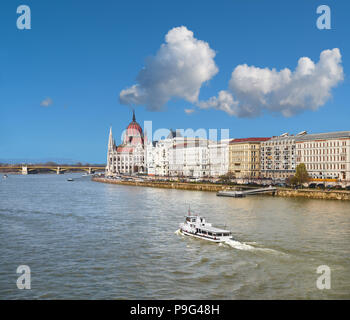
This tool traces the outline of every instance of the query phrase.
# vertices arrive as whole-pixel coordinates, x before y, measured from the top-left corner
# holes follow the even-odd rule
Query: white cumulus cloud
[[[315,63],[310,59],[306,57],[299,58],[297,68],[293,71],[287,68],[280,70],[250,66],[246,64],[237,66],[232,73],[228,89],[219,92],[218,97],[213,97],[206,101],[202,101],[196,104],[201,108],[213,108],[227,112],[228,114],[240,117],[255,117],[260,115],[264,111],[279,113],[285,116],[292,116],[306,110],[316,110],[327,102],[331,95],[331,89],[343,80],[344,76],[342,67],[340,50],[336,48],[332,50],[325,50],[321,52],[319,62]]]
[[[199,102],[198,105],[200,108],[205,109],[213,108],[219,110],[224,111],[230,115],[237,115],[238,111],[238,106],[239,102],[235,100],[233,96],[230,92],[223,90],[222,90],[218,93],[218,97],[212,97],[208,100]]]
[[[145,105],[150,110],[159,111],[172,98],[181,98],[192,103],[197,103],[201,86],[219,72],[214,60],[215,55],[215,51],[210,48],[208,43],[195,38],[193,32],[189,30],[186,27],[182,26],[171,29],[167,34],[165,38],[165,43],[162,44],[156,55],[151,57],[146,60],[144,68],[140,71],[137,77],[137,83],[121,91],[119,96],[121,104],[134,105]]]

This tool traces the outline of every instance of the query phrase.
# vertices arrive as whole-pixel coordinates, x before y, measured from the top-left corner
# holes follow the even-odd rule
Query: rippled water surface
[[[96,183],[78,174],[52,175],[9,175],[8,180],[0,179],[0,299],[207,299],[350,299],[350,202],[302,199],[275,198],[267,196],[253,196],[241,199],[216,197],[215,193],[147,188]],[[232,231],[236,240],[228,244],[216,244],[179,235],[176,231],[190,203],[193,212],[201,213],[215,226],[225,226]],[[316,286],[317,275],[316,270],[321,264],[331,267],[331,290],[319,290]],[[28,265],[31,270],[31,290],[19,290],[16,285],[17,275],[16,270],[19,265]],[[67,177],[74,177],[74,182],[68,182]]]

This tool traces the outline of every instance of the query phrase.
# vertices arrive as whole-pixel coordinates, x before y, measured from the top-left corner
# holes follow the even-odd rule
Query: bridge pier
[[[59,168],[58,166],[56,171],[57,175],[62,174],[61,170],[60,172],[60,166]]]
[[[92,169],[93,168],[89,167],[88,172],[88,174],[92,174]]]
[[[26,166],[22,166],[22,175],[28,175],[28,167]]]

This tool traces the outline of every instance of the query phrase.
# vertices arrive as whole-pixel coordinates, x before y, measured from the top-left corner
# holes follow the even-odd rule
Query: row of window
[[[337,154],[341,153],[346,154],[346,148],[338,148],[336,149],[316,149],[302,150],[298,150],[298,155],[311,155],[328,154]]]
[[[342,161],[346,161],[346,156],[341,156],[337,155],[339,156],[312,156],[298,157],[297,160],[299,162],[317,162],[324,161],[322,162]]]
[[[309,148],[318,148],[333,147],[346,146],[346,142],[345,140],[343,141],[336,141],[322,142],[304,143],[298,143],[298,148],[304,148],[302,149]]]
[[[334,164],[321,164],[317,163],[315,164],[305,164],[307,170],[344,170],[346,169],[346,165],[344,164],[338,164],[340,163]]]

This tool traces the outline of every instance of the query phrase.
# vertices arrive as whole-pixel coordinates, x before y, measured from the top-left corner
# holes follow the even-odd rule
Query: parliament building
[[[140,125],[136,121],[135,113],[134,111],[132,120],[125,130],[122,143],[118,147],[116,144],[112,134],[112,127],[110,130],[108,144],[107,158],[106,175],[111,176],[118,174],[146,173],[145,162],[145,144],[143,131]]]

